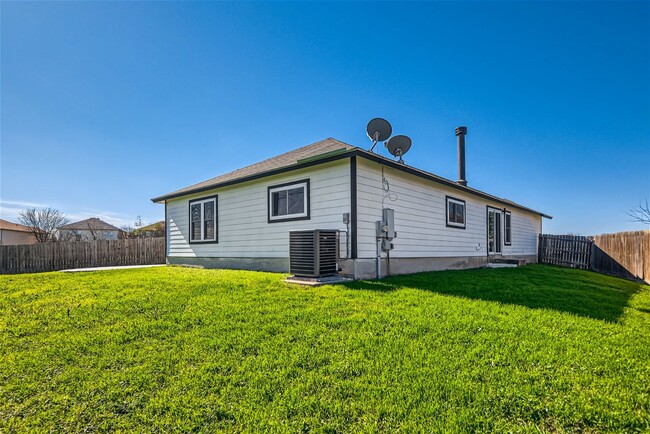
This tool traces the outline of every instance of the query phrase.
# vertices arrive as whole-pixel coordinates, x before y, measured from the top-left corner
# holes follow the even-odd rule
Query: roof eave
[[[500,198],[470,187],[464,186],[458,183],[416,168],[402,164],[373,153],[358,148],[356,151],[358,155],[367,159],[385,164],[389,166],[430,180],[450,187],[471,194],[506,205],[512,206],[541,216],[548,219],[552,219],[553,217],[536,210],[529,208],[506,199]]]
[[[381,156],[358,148],[350,150],[332,155],[325,154],[322,158],[311,159],[305,162],[300,162],[287,166],[212,185],[181,192],[164,195],[151,199],[152,202],[163,204],[167,200],[190,195],[223,187],[237,184],[262,178],[269,176],[325,163],[355,156],[358,156],[373,161],[382,163],[399,170],[416,175],[461,191],[503,204],[537,214],[544,218],[551,219],[554,217],[538,211],[466,186],[461,185],[455,182],[421,170],[393,161]]]
[[[289,171],[296,170],[347,158],[356,155],[356,150],[352,149],[344,152],[336,153],[334,156],[329,153],[324,154],[322,158],[310,158],[305,161],[299,161],[294,164],[282,167],[223,182],[212,185],[181,192],[177,192],[171,193],[150,199],[153,202],[163,204],[167,200],[211,190],[223,187],[237,184],[262,178]]]

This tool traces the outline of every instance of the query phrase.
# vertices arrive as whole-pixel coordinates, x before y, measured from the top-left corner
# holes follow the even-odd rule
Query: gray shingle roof
[[[460,185],[456,182],[410,166],[402,165],[382,156],[345,143],[332,138],[328,138],[246,167],[216,177],[152,199],[155,202],[161,202],[167,199],[207,190],[211,188],[238,182],[243,182],[254,177],[270,175],[279,169],[291,170],[291,166],[297,166],[309,162],[336,156],[340,154],[354,155],[375,161],[379,161],[397,169],[476,195],[508,205],[536,213],[547,218],[552,218],[551,216],[526,207],[507,199],[498,197],[470,187]]]
[[[294,150],[268,159],[245,167],[178,190],[163,196],[176,196],[183,193],[203,189],[226,182],[235,180],[290,166],[296,164],[300,161],[324,154],[341,150],[353,150],[355,147],[332,138],[328,138]],[[152,200],[157,202],[157,198]]]
[[[90,230],[88,229],[97,230],[120,230],[120,229],[110,224],[105,222],[98,218],[91,218],[76,222],[61,226],[57,229],[76,230]]]

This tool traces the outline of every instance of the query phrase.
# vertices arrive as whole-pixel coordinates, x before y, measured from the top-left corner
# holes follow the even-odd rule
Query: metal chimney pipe
[[[459,178],[457,182],[459,184],[465,186],[467,185],[465,170],[465,136],[467,133],[467,127],[463,126],[460,126],[455,129],[455,134],[458,138],[458,176]]]

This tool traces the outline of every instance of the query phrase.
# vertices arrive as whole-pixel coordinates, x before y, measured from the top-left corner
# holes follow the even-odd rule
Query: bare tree
[[[94,241],[99,240],[103,240],[108,239],[108,234],[103,230],[96,228],[98,227],[93,227],[89,221],[86,225],[88,230],[89,236],[90,239]]]
[[[37,241],[42,243],[44,242],[55,241],[54,233],[57,228],[68,223],[70,221],[59,210],[48,208],[43,209],[38,211],[34,208],[20,211],[18,220],[22,224],[28,227],[30,231],[35,237]]]
[[[82,240],[82,236],[81,235],[78,231],[74,230],[66,230],[64,231],[59,231],[57,235],[57,241],[62,242],[78,242]]]
[[[132,226],[128,225],[124,225],[120,227],[120,231],[118,235],[119,240],[120,239],[130,239],[137,238],[137,236],[134,232],[134,228]]]
[[[650,224],[650,206],[646,198],[645,203],[640,203],[638,207],[631,210],[627,213],[631,218],[631,221],[635,222],[639,222],[645,224]]]
[[[135,230],[137,231],[141,229],[144,226],[140,215],[138,215],[134,224]]]

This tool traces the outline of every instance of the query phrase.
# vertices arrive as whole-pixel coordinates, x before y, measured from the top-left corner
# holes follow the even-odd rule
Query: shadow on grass
[[[640,284],[592,272],[542,265],[530,265],[520,268],[482,269],[455,271],[442,271],[391,277],[380,280],[350,282],[345,285],[350,289],[380,291],[391,291],[410,288],[478,300],[490,301],[523,306],[535,309],[550,309],[610,322],[618,322],[631,296],[642,288]]]

